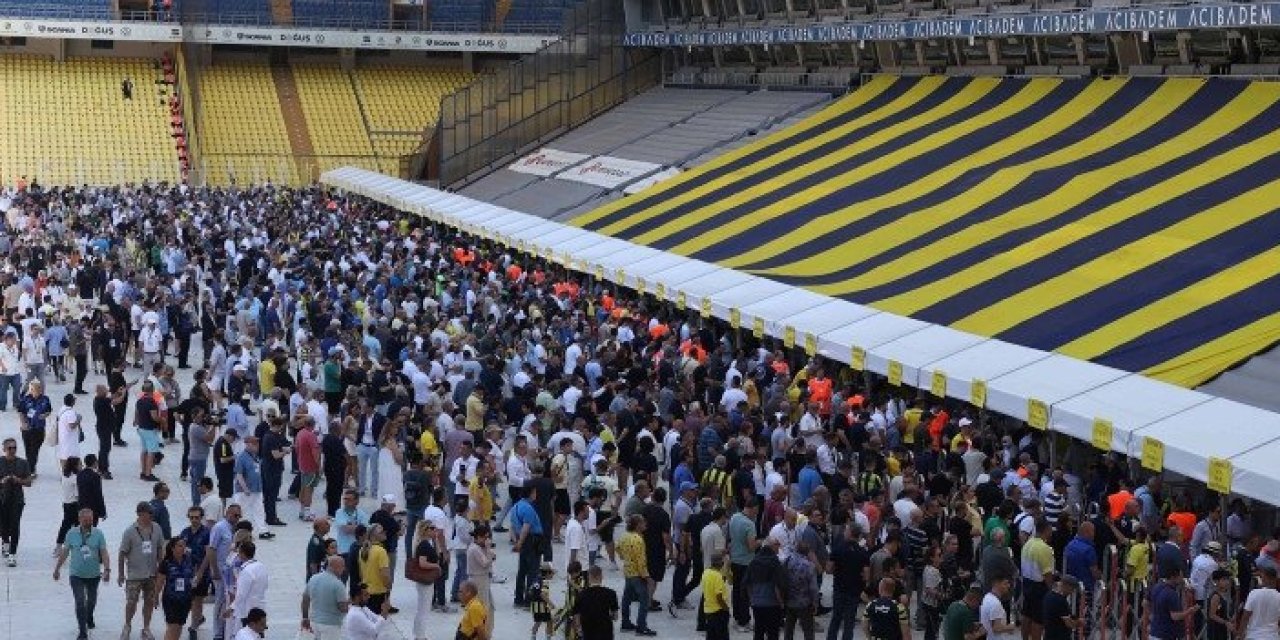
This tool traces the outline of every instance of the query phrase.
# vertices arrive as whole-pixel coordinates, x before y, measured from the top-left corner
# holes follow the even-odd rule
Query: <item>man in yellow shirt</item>
[[[641,514],[633,514],[627,518],[626,531],[617,544],[617,552],[622,561],[625,583],[621,606],[622,614],[621,631],[632,631],[641,636],[656,636],[654,632],[647,627],[647,617],[650,599],[649,585],[651,580],[648,568],[645,545],[642,535],[648,525]],[[630,606],[633,602],[639,606],[635,625],[630,621]]]
[[[487,523],[492,519],[494,508],[493,495],[488,485],[493,478],[494,470],[493,464],[488,459],[482,459],[477,469],[477,473],[469,482],[468,487],[469,497],[471,504],[470,515],[473,520],[480,522]]]
[[[466,408],[465,427],[473,436],[477,436],[483,427],[486,408],[486,405],[483,399],[483,388],[476,386],[466,400]]]
[[[419,450],[424,455],[424,460],[430,462],[429,466],[438,466],[440,452],[440,448],[436,437],[432,428],[423,428],[423,431],[419,438]],[[429,423],[434,425],[434,419]]]
[[[468,579],[460,585],[459,594],[460,599],[463,604],[463,614],[457,630],[457,637],[469,640],[489,640],[489,634],[487,628],[487,619],[489,614],[479,596],[476,586]]]
[[[1044,625],[1043,612],[1044,608],[1043,601],[1049,589],[1047,579],[1054,571],[1054,551],[1047,542],[1052,533],[1053,525],[1043,518],[1035,522],[1035,534],[1023,545],[1020,556],[1021,564],[1020,569],[1023,587],[1022,624],[1023,638],[1039,638],[1043,633]]]
[[[724,559],[723,552],[717,551],[711,554],[707,570],[703,573],[701,584],[703,599],[702,607],[706,617],[707,640],[729,640],[729,608],[726,583],[723,571]]]
[[[275,390],[275,377],[277,366],[272,358],[266,358],[258,365],[259,388],[260,392],[264,397],[269,395]]]

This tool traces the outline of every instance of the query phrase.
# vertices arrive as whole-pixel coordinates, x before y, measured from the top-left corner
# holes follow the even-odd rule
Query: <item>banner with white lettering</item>
[[[1080,10],[1064,12],[1036,12],[943,18],[937,19],[879,20],[872,22],[831,22],[779,27],[772,26],[738,29],[708,29],[634,32],[623,36],[624,45],[637,47],[731,46],[809,43],[823,43],[1021,36],[1067,36],[1075,34],[1099,34],[1113,32],[1172,31],[1240,28],[1264,28],[1280,26],[1280,2],[1260,2],[1235,4],[1199,4],[1180,6]]]
[[[590,155],[567,152],[549,148],[543,148],[520,159],[508,166],[508,169],[521,173],[547,177],[576,165],[589,158]]]
[[[628,195],[638,193],[658,183],[680,174],[680,169],[671,167],[650,175],[627,186],[623,191]]]
[[[532,53],[556,40],[556,36],[534,35],[391,31],[355,31],[310,29],[303,27],[264,27],[221,25],[179,25],[175,23],[128,22],[5,18],[0,15],[0,37],[17,37],[63,39],[88,39],[172,43],[185,42],[271,46],[300,46],[328,48],[381,49],[427,51],[464,51],[525,54]]]
[[[651,163],[634,161],[608,156],[597,156],[588,161],[560,173],[555,177],[562,179],[589,184],[610,189],[618,187],[644,177],[661,169],[661,165]]]

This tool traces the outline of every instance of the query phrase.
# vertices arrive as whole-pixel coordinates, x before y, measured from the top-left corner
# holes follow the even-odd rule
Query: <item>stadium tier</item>
[[[475,0],[432,0],[429,4],[430,28],[448,30],[471,31],[480,31],[487,17],[487,11],[492,9],[492,4]]]
[[[379,165],[382,171],[395,174],[398,170],[398,157],[415,151],[421,143],[424,131],[434,125],[439,115],[439,108],[442,98],[473,80],[473,74],[461,70],[441,67],[419,67],[375,66],[371,67],[357,67],[353,73],[354,85],[367,122],[374,150],[379,157]]]
[[[575,220],[581,226],[912,317],[1149,375],[1187,387],[1199,384],[1280,339],[1280,198],[1280,84],[1219,79],[1032,79],[880,77],[804,122],[629,198],[615,201]]]
[[[0,0],[0,15],[17,18],[60,17],[71,15],[84,19],[109,19],[113,14],[112,3],[108,0]]]
[[[202,162],[206,168],[206,178],[213,184],[225,184],[233,175],[241,183],[269,179],[275,182],[293,184],[298,183],[298,174],[291,159],[292,151],[280,102],[269,65],[251,63],[215,64],[200,73],[200,92],[202,103],[197,128],[201,143]]]
[[[376,168],[370,157],[374,154],[358,100],[346,71],[335,65],[295,64],[292,69],[314,152],[321,157],[316,164],[322,172],[340,166],[362,166]]]
[[[179,177],[178,159],[170,133],[168,108],[155,95],[152,88],[160,74],[153,61],[133,59],[71,59],[61,63],[44,58],[0,56],[0,177],[8,182],[25,175],[47,184],[110,184],[137,180],[142,176],[173,182]],[[134,84],[133,99],[124,99],[121,84],[127,78]]]

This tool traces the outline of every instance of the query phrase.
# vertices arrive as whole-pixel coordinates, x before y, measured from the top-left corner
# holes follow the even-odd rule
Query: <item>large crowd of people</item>
[[[1061,640],[1108,632],[1162,639],[1278,638],[1280,539],[1253,531],[1248,505],[1184,486],[1178,490],[1110,455],[1049,456],[1053,438],[967,405],[904,388],[656,300],[362,199],[315,188],[210,189],[163,185],[46,189],[34,184],[0,197],[5,323],[0,351],[0,401],[5,435],[0,463],[0,544],[9,567],[18,563],[25,491],[41,475],[61,481],[64,518],[54,541],[55,581],[66,571],[80,638],[94,628],[98,586],[114,577],[126,593],[124,637],[152,638],[151,617],[159,610],[168,640],[207,627],[221,640],[264,638],[271,577],[256,555],[294,514],[314,532],[297,559],[307,565],[301,627],[316,638],[375,638],[397,610],[391,590],[414,590],[413,637],[442,637],[431,615],[462,605],[456,638],[489,640],[496,615],[526,616],[532,638],[607,640],[618,631],[651,637],[650,616],[672,616],[708,639],[801,637],[951,640]],[[108,541],[99,528],[113,483],[146,482],[154,499],[138,503],[123,537]],[[518,557],[512,602],[495,602],[493,565],[500,553]],[[113,476],[113,460],[137,455],[139,478]],[[50,379],[73,380],[73,392],[52,401],[43,390]],[[154,472],[166,466],[182,475],[175,494]],[[180,369],[194,370],[186,389],[176,380]]]

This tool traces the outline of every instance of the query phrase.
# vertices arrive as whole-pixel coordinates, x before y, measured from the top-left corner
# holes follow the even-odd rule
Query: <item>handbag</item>
[[[437,564],[429,568],[423,568],[418,564],[416,554],[406,554],[404,570],[404,576],[406,579],[419,584],[432,584],[441,576],[441,567]]]

